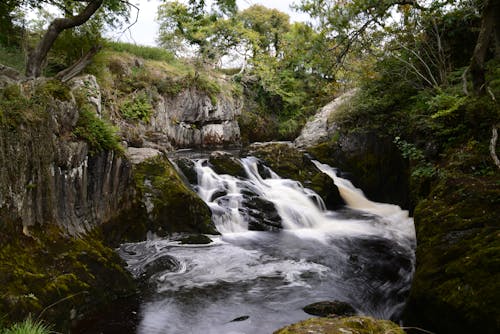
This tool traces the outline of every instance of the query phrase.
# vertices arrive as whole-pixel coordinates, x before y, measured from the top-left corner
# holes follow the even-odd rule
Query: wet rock
[[[200,234],[196,234],[198,235],[191,235],[184,237],[179,240],[181,243],[182,244],[208,244],[214,242],[208,236]]]
[[[167,271],[175,271],[179,268],[180,264],[174,257],[167,255],[163,255],[149,262],[144,266],[141,274],[140,275],[141,278],[149,278],[155,274]]]
[[[355,309],[349,304],[345,302],[339,301],[323,301],[308,305],[303,308],[304,312],[309,314],[323,317],[328,316],[336,315],[337,316],[351,316],[356,314]]]
[[[195,164],[192,159],[184,158],[180,158],[175,160],[175,163],[179,169],[184,175],[190,184],[194,184],[193,185],[198,183],[198,178],[197,173],[195,169]]]
[[[406,334],[399,326],[392,322],[387,320],[378,320],[368,317],[363,317],[357,316],[355,317],[321,318],[313,318],[299,322],[295,324],[285,327],[274,332],[274,334],[308,334],[312,333],[319,334],[385,334],[389,333],[394,334]]]
[[[271,202],[262,198],[257,196],[253,196],[244,200],[243,203],[244,207],[240,209],[241,213],[246,216],[248,222],[248,226],[249,230],[262,231],[274,231],[278,230],[282,228],[281,219],[276,209],[275,205]]]
[[[211,165],[213,170],[218,174],[226,174],[237,177],[245,177],[246,175],[244,168],[240,161],[234,157],[231,153],[220,151],[215,151],[210,154],[209,161]]]
[[[231,322],[237,322],[244,321],[250,318],[250,316],[242,316],[238,317],[230,321]]]

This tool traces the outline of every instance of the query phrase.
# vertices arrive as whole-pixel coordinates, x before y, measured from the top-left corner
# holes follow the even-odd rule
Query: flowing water
[[[149,290],[142,305],[138,333],[150,334],[159,333],[270,333],[283,326],[310,317],[301,310],[306,305],[323,300],[338,300],[348,302],[360,313],[380,318],[397,319],[404,305],[413,274],[415,237],[413,222],[407,212],[394,205],[371,202],[347,180],[338,177],[334,169],[318,162],[314,162],[318,168],[333,179],[347,205],[343,210],[327,211],[321,198],[311,190],[303,187],[296,181],[281,178],[268,168],[261,166],[256,158],[250,157],[241,160],[247,175],[246,179],[216,174],[202,158],[195,163],[199,183],[194,186],[199,195],[211,207],[214,222],[221,236],[210,236],[214,243],[206,245],[183,245],[173,240],[153,238],[145,242],[121,245],[120,254],[127,262],[132,273],[146,282]],[[263,219],[269,221],[270,231],[249,231],[249,227],[261,213],[256,212],[256,200],[269,211]]]

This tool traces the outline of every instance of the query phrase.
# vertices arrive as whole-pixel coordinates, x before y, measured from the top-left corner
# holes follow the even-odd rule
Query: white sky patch
[[[140,8],[138,19],[136,24],[126,31],[111,31],[106,34],[110,39],[131,43],[143,45],[155,46],[158,33],[159,25],[156,20],[157,8],[163,1],[157,0],[137,0],[132,2]],[[263,0],[237,0],[238,9],[242,10],[256,4],[260,4],[270,8],[274,8],[286,13],[291,16],[291,21],[305,21],[309,18],[307,14],[294,12],[290,7],[294,0],[265,1]],[[138,12],[133,7],[130,19],[133,23]]]

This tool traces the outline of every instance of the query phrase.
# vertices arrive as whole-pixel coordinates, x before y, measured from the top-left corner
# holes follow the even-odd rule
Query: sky
[[[155,41],[157,37],[158,27],[156,20],[156,12],[157,6],[163,1],[157,0],[137,0],[131,2],[137,5],[140,9],[137,23],[128,30],[124,32],[111,32],[107,35],[113,39],[117,39],[126,42],[137,44],[155,46]],[[270,8],[275,8],[290,15],[292,21],[302,21],[306,20],[306,15],[294,12],[290,8],[290,6],[295,0],[277,0],[273,1],[253,0],[237,0],[238,9],[244,9],[254,4],[261,4]],[[135,19],[136,12],[133,8],[132,13],[131,22]]]

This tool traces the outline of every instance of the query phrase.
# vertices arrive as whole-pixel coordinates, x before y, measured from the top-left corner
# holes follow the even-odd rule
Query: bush
[[[73,135],[77,138],[86,141],[89,145],[89,151],[91,155],[99,153],[106,150],[112,150],[122,153],[123,149],[119,142],[119,138],[116,133],[116,129],[111,125],[98,117],[92,110],[92,107],[85,105],[81,109],[77,125],[73,131]]]
[[[124,118],[131,121],[138,121],[149,122],[150,117],[153,111],[153,108],[149,101],[149,100],[145,93],[141,93],[131,100],[127,100],[121,105],[120,110],[121,113]]]

